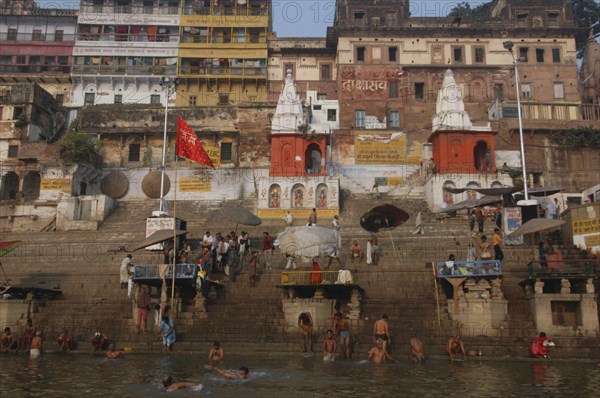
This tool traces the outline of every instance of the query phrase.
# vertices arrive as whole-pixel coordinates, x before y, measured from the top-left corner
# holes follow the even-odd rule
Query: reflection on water
[[[244,398],[263,397],[452,397],[595,397],[600,389],[600,369],[593,363],[509,362],[496,362],[472,360],[464,363],[452,363],[442,360],[434,360],[419,366],[408,361],[377,366],[363,361],[323,363],[318,356],[304,356],[292,354],[288,357],[227,357],[222,367],[233,369],[243,365],[250,368],[250,379],[245,381],[223,379],[204,369],[205,356],[200,354],[148,355],[129,355],[119,360],[108,360],[101,356],[48,354],[37,360],[31,360],[22,355],[0,355],[0,397],[140,397],[161,396],[160,380],[164,374],[171,374],[178,381],[192,381],[204,384],[201,390],[172,392],[169,396],[199,396]]]

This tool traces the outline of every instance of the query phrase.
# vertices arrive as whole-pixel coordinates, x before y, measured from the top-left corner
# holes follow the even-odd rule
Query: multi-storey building
[[[25,83],[34,82],[40,85],[61,103],[67,105],[71,104],[71,86],[70,75],[77,17],[77,11],[65,9],[38,9],[34,2],[6,2],[0,8],[1,19],[0,24],[0,83]]]
[[[544,151],[537,149],[540,143],[549,147],[550,132],[575,126],[599,125],[590,106],[581,106],[578,89],[574,23],[570,0],[550,0],[543,2],[528,0],[494,0],[489,16],[476,19],[456,17],[438,18],[408,16],[409,0],[381,0],[375,1],[349,0],[337,5],[334,27],[328,31],[328,42],[337,48],[337,70],[341,120],[340,129],[335,136],[339,162],[351,165],[365,164],[383,169],[385,165],[401,166],[407,174],[417,169],[414,165],[422,160],[422,145],[431,133],[431,118],[436,113],[435,102],[447,69],[451,68],[474,124],[484,125],[491,120],[493,130],[499,132],[496,148],[497,165],[520,166],[518,128],[513,60],[517,60],[520,73],[524,126],[528,148],[528,165],[536,183],[541,182],[539,178],[543,173],[547,183],[572,187],[562,167],[556,168]],[[383,137],[402,132],[405,140],[392,149],[386,142],[366,151],[360,137],[372,134]],[[587,179],[599,176],[582,167]],[[504,46],[509,40],[513,43],[512,54]]]
[[[177,45],[179,37],[179,0],[82,0],[78,19],[77,34],[73,55],[73,69],[72,73],[74,97],[73,104],[77,106],[85,105],[123,103],[164,103],[167,92],[160,83],[163,76],[174,76],[176,72],[177,54]]]
[[[177,91],[176,105],[181,106],[212,105],[225,105],[243,102],[263,102],[267,100],[267,39],[271,31],[271,0],[183,0],[180,31],[179,58],[177,75],[180,82]]]

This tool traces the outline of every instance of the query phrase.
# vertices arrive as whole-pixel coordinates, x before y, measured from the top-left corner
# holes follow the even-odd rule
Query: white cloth
[[[353,279],[350,271],[348,270],[339,270],[337,279],[336,284],[351,284],[353,283]]]
[[[204,235],[203,238],[202,242],[203,246],[211,246],[213,242],[214,238],[215,237],[211,236]]]
[[[370,240],[367,242],[366,257],[366,261],[368,265],[372,264],[372,246]]]
[[[120,282],[123,283],[127,283],[128,281],[128,268],[131,261],[131,258],[127,257],[125,257],[122,261],[120,268]]]
[[[131,298],[131,294],[133,289],[134,284],[132,280],[133,279],[128,279],[127,294],[129,298]]]

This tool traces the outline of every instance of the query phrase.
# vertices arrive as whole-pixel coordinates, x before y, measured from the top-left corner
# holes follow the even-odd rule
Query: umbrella
[[[275,243],[285,254],[292,254],[303,255],[302,251],[309,249],[315,249],[318,255],[319,249],[326,250],[337,244],[338,240],[338,233],[336,230],[315,226],[301,226],[299,227],[288,227],[282,232],[277,235]]]
[[[0,242],[0,257],[4,256],[5,255],[15,249],[20,245],[21,241],[9,241],[5,242]],[[0,263],[0,270],[1,270],[7,285],[9,284],[9,280],[2,266],[1,261]]]
[[[542,218],[536,218],[528,221],[524,224],[511,233],[506,236],[511,237],[516,237],[549,229],[557,227],[566,223],[565,221],[561,220],[550,219]]]
[[[187,231],[181,230],[176,230],[175,232],[171,229],[164,229],[155,232],[145,239],[131,251],[136,251],[155,244],[172,239],[173,239],[174,235],[178,236],[183,235],[187,233]]]
[[[226,206],[221,209],[221,214],[231,221],[235,221],[236,225],[239,224],[251,226],[257,226],[261,224],[261,219],[246,209],[242,207]]]
[[[500,197],[492,196],[485,196],[479,199],[470,199],[451,205],[439,210],[438,213],[449,213],[456,212],[462,210],[468,209],[490,205],[495,203],[502,202],[502,200]]]
[[[389,228],[394,228],[406,222],[409,218],[408,213],[390,204],[385,204],[373,208],[367,212],[361,217],[360,222],[361,226],[366,230],[370,232],[379,232],[380,229]]]
[[[15,249],[20,245],[21,241],[9,241],[5,242],[0,242],[0,257],[1,257],[5,255]]]
[[[563,189],[559,188],[545,187],[547,188],[537,188],[529,190],[528,193],[531,196],[540,197],[544,197],[553,195],[562,191],[562,190]]]

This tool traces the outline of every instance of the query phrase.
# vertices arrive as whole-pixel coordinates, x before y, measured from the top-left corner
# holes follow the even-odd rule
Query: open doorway
[[[492,163],[491,158],[491,151],[486,141],[478,141],[474,148],[474,166],[477,171],[484,172],[484,171],[491,172]]]
[[[319,145],[315,143],[311,143],[307,148],[305,153],[306,165],[306,170],[307,174],[319,174],[321,168],[322,156],[321,149]]]

